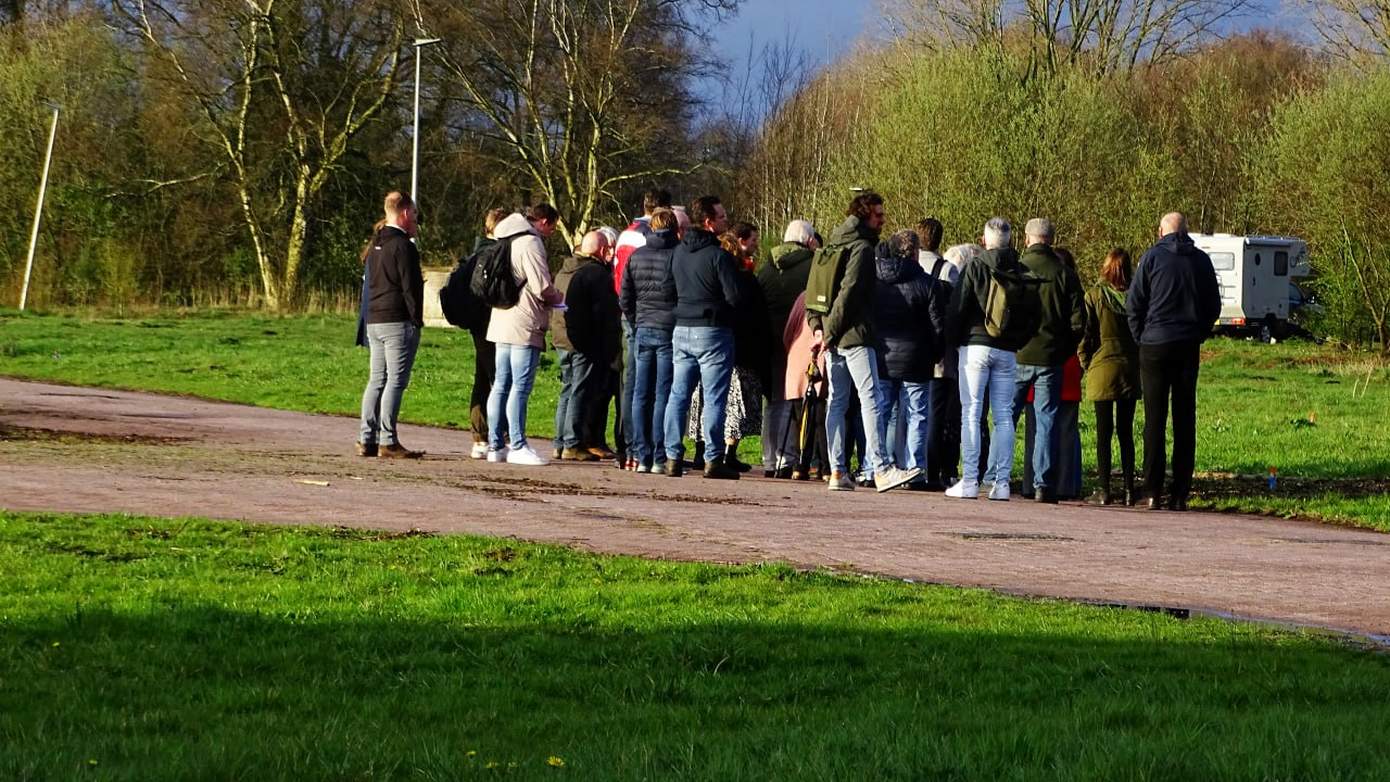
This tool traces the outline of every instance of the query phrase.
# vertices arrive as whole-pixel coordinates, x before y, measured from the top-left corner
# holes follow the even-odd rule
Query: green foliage
[[[361,530],[266,527],[200,520],[0,513],[0,652],[6,661],[0,699],[0,772],[5,778],[188,779],[571,777],[579,779],[1003,779],[1340,780],[1390,776],[1390,747],[1380,719],[1390,687],[1390,660],[1322,636],[1255,625],[1004,597],[991,593],[796,571],[781,564],[739,567],[644,561],[478,537],[405,535]]]

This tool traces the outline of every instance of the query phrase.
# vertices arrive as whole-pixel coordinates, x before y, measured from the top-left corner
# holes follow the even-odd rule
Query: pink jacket
[[[825,368],[823,351],[813,351],[814,333],[807,323],[805,305],[805,295],[803,292],[794,303],[784,330],[783,340],[787,350],[787,366],[784,387],[784,400],[801,400],[806,391],[808,382],[807,370],[814,357],[823,378]],[[823,392],[823,382],[818,384],[817,392]]]

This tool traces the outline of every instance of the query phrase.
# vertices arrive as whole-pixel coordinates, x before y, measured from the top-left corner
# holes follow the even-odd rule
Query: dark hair
[[[850,203],[846,213],[849,216],[853,216],[865,221],[872,213],[872,206],[883,206],[884,200],[879,194],[872,191],[864,191],[856,196]]]
[[[749,222],[739,221],[730,228],[730,232],[734,234],[739,240],[747,240],[755,233],[759,232],[757,226]]]
[[[1069,249],[1062,247],[1056,247],[1052,249],[1054,253],[1063,263],[1063,264],[1074,271],[1078,269],[1074,256]]]
[[[915,231],[918,237],[921,249],[928,250],[934,252],[939,249],[943,237],[944,229],[942,222],[933,217],[928,217],[918,222]]]
[[[1126,291],[1130,283],[1132,274],[1130,254],[1124,249],[1116,247],[1110,250],[1101,266],[1100,275],[1104,281],[1117,291]]]
[[[706,220],[715,220],[718,216],[715,207],[721,205],[720,197],[713,195],[706,195],[693,200],[690,205],[689,214],[694,224],[701,224]]]
[[[530,207],[526,212],[527,220],[533,223],[544,221],[554,223],[559,221],[559,213],[553,206],[545,202],[541,202]]]
[[[825,243],[823,237],[818,231],[813,234],[814,239],[819,247],[824,247]]]
[[[670,191],[660,189],[646,191],[643,196],[643,212],[647,215],[651,215],[655,209],[663,207],[669,208],[672,204],[672,197]]]

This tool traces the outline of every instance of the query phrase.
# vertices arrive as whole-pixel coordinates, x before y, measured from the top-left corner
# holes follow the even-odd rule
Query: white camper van
[[[1229,330],[1268,329],[1267,337],[1279,336],[1287,330],[1290,313],[1290,297],[1291,283],[1310,274],[1306,242],[1292,237],[1260,236],[1239,236],[1219,233],[1190,235],[1196,245],[1210,256],[1221,287],[1222,308],[1217,326]]]

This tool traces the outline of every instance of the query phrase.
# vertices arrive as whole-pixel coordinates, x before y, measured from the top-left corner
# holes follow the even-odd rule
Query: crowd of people
[[[884,198],[860,191],[826,238],[807,220],[793,220],[764,259],[757,225],[731,221],[718,196],[702,196],[681,208],[662,190],[645,194],[642,215],[621,232],[605,227],[586,233],[552,278],[546,243],[560,218],[546,203],[515,213],[491,209],[477,251],[506,252],[518,291],[513,304],[487,307],[469,327],[477,351],[471,402],[472,458],[535,467],[561,461],[613,460],[620,469],[678,477],[691,468],[711,479],[735,480],[753,468],[737,456],[740,439],[761,434],[764,477],[827,482],[830,491],[906,489],[943,492],[953,498],[1010,499],[1016,424],[1026,416],[1022,495],[1042,503],[1079,498],[1083,489],[1079,410],[1084,396],[1095,406],[1099,487],[1092,501],[1184,510],[1193,479],[1198,352],[1220,312],[1220,288],[1210,260],[1188,237],[1185,217],[1176,211],[1161,218],[1157,241],[1134,266],[1124,249],[1109,252],[1092,287],[1083,286],[1072,254],[1055,243],[1055,228],[1047,218],[1028,219],[1017,251],[1010,221],[997,216],[985,222],[979,241],[941,249],[944,225],[930,216],[886,236]],[[415,207],[408,195],[393,191],[365,255],[359,343],[370,348],[371,374],[363,399],[358,454],[383,458],[417,458],[397,437],[396,421],[423,326],[423,282],[415,244]],[[528,403],[549,331],[562,377],[551,454],[538,452],[526,435]],[[1133,416],[1141,398],[1145,410],[1143,475],[1137,475]],[[1165,486],[1169,413],[1173,429],[1172,482]],[[1112,483],[1112,443],[1120,444],[1120,484]],[[614,449],[605,442],[612,407]]]

